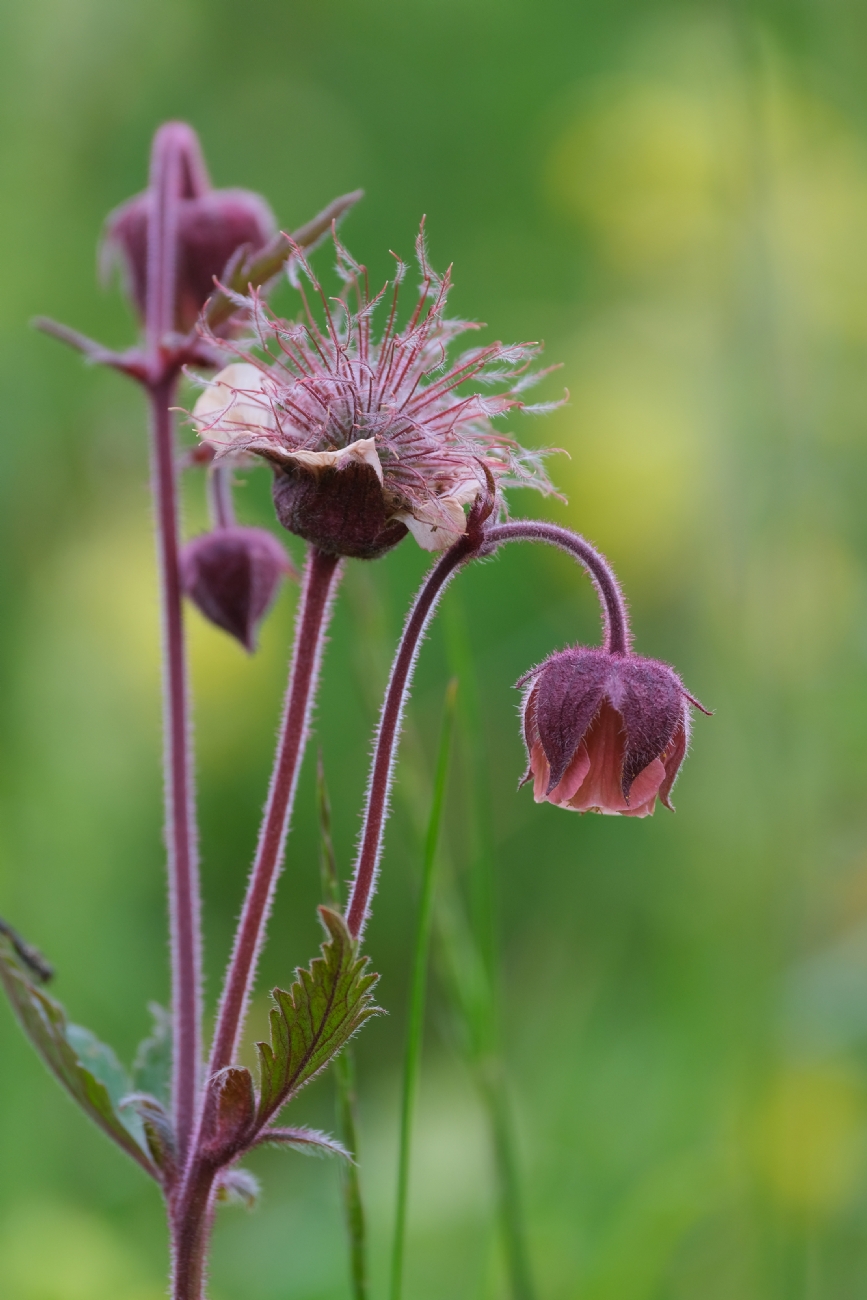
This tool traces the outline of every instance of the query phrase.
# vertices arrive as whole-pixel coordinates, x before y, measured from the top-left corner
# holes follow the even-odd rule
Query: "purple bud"
[[[522,715],[529,762],[525,781],[533,777],[535,798],[580,811],[595,811],[643,817],[653,813],[657,797],[670,809],[669,796],[686,752],[690,730],[689,703],[702,708],[686,691],[676,672],[663,663],[631,654],[619,654],[577,646],[554,655],[518,683],[526,686]]]
[[[177,200],[177,252],[175,302],[175,328],[182,333],[193,328],[202,308],[214,290],[214,276],[219,277],[238,248],[245,245],[256,251],[274,235],[277,226],[269,206],[260,195],[241,189],[212,190],[194,134],[185,128],[190,138],[186,142],[183,192]],[[102,245],[102,264],[107,267],[119,260],[125,272],[128,291],[143,321],[146,309],[148,230],[152,205],[151,191],[145,191],[117,207],[107,218]]]
[[[268,531],[256,528],[233,526],[219,529],[194,539],[183,548],[180,559],[181,579],[185,592],[207,619],[236,638],[251,654],[255,648],[258,627],[275,598],[283,574],[298,575],[283,547]]]

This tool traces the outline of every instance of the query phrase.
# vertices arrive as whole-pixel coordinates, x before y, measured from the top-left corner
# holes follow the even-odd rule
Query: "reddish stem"
[[[283,856],[301,757],[307,737],[311,710],[333,595],[340,572],[340,559],[310,547],[305,571],[289,680],[273,773],[256,853],[224,987],[209,1067],[209,1076],[233,1062]]]
[[[232,469],[226,465],[212,464],[208,471],[208,496],[210,520],[212,529],[227,528],[234,526],[236,522],[232,490]]]
[[[462,537],[441,558],[427,576],[410,611],[393,664],[384,700],[368,787],[361,840],[346,917],[348,929],[354,938],[360,938],[367,918],[382,849],[382,835],[392,780],[397,741],[416,659],[427,628],[444,589],[460,565],[477,551]]]
[[[576,558],[591,576],[603,610],[603,645],[609,652],[624,654],[629,652],[630,634],[625,602],[616,577],[604,557],[579,535],[552,524],[528,520],[490,526],[475,541],[465,535],[447,551],[428,574],[410,611],[393,665],[383,704],[366,798],[361,838],[346,916],[348,929],[355,939],[360,938],[367,919],[381,857],[384,827],[403,712],[421,642],[444,589],[462,563],[477,556],[490,554],[500,543],[516,540],[542,541],[558,547]]]
[[[275,762],[260,836],[226,979],[207,1077],[233,1062],[239,1038],[283,856],[299,769],[306,738],[332,600],[341,569],[340,559],[311,547],[306,562],[288,685]],[[190,1149],[183,1180],[170,1204],[173,1261],[172,1300],[201,1300],[208,1240],[213,1217],[215,1167],[202,1156],[198,1139]]]
[[[195,819],[186,658],[178,558],[179,548],[178,490],[172,408],[178,371],[165,363],[162,346],[174,323],[179,201],[182,195],[206,184],[195,134],[181,123],[168,123],[156,133],[151,157],[146,319],[145,326],[151,412],[152,475],[157,527],[163,631],[163,688],[166,840],[168,859],[172,972],[173,1046],[172,1099],[176,1138],[181,1159],[185,1160],[196,1119],[199,1065],[201,1057],[201,940],[197,834]]]

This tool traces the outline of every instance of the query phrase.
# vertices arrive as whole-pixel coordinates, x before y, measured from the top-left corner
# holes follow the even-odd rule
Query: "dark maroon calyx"
[[[301,466],[286,465],[275,470],[273,497],[278,519],[287,530],[303,538],[326,553],[363,559],[376,559],[399,543],[407,534],[406,525],[389,517],[394,511],[388,508],[381,484],[375,470],[367,464],[350,463],[338,468],[309,469]]]

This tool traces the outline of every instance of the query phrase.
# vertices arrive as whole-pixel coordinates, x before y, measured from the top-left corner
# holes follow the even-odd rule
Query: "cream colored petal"
[[[433,551],[445,550],[466,532],[466,519],[462,504],[451,495],[414,507],[412,511],[403,511],[393,517],[405,524],[422,549]]]
[[[258,434],[271,432],[277,426],[267,386],[267,378],[259,368],[249,363],[231,363],[218,373],[198,399],[192,413],[200,438],[220,448],[242,440],[247,443]]]
[[[319,452],[303,450],[291,451],[284,448],[278,451],[279,457],[287,462],[292,462],[315,471],[330,468],[343,469],[352,464],[363,464],[373,469],[380,483],[383,483],[383,472],[373,438],[358,440],[341,449]]]
[[[472,504],[476,499],[482,489],[482,484],[474,477],[463,481],[448,493],[448,499],[455,501],[462,505]]]

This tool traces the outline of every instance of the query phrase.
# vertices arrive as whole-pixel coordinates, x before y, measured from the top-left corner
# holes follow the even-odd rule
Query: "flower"
[[[192,412],[199,436],[221,456],[251,453],[267,460],[275,471],[274,501],[282,525],[327,552],[366,558],[378,557],[410,532],[425,550],[444,550],[466,531],[465,508],[486,485],[486,469],[500,487],[527,486],[552,492],[540,456],[494,430],[490,421],[512,409],[540,410],[523,404],[520,395],[546,372],[529,372],[537,344],[491,345],[469,349],[448,365],[448,346],[460,335],[480,326],[444,317],[451,276],[437,277],[428,266],[421,230],[416,247],[422,278],[421,293],[409,321],[400,329],[397,323],[398,294],[407,267],[398,261],[385,327],[375,340],[370,321],[385,299],[387,287],[371,299],[365,271],[336,240],[337,268],[346,288],[340,299],[327,300],[299,249],[295,248],[290,273],[304,300],[305,319],[294,323],[270,316],[257,293],[237,300],[252,322],[252,337],[232,346],[237,358],[208,384]],[[298,273],[307,279],[322,303],[322,324],[310,311]],[[457,390],[470,382],[503,391],[463,394]]]
[[[258,627],[276,596],[281,578],[284,574],[297,575],[289,558],[277,539],[263,529],[233,525],[216,529],[187,543],[180,555],[181,580],[185,592],[207,619],[237,639],[250,653],[254,650]]]
[[[161,128],[161,136],[178,146],[182,155],[181,191],[177,201],[177,253],[175,311],[175,328],[184,334],[193,328],[205,303],[214,291],[214,278],[224,272],[228,262],[242,245],[258,251],[275,235],[276,224],[269,205],[260,195],[243,189],[212,189],[196,134],[183,123],[171,123]],[[143,320],[146,312],[149,223],[155,199],[151,188],[121,204],[107,218],[103,236],[101,260],[105,271],[118,261],[124,269],[128,292]]]
[[[689,704],[707,712],[686,690],[674,670],[657,660],[579,646],[556,653],[517,683],[525,688],[521,716],[530,765],[521,785],[533,778],[535,802],[547,801],[570,809],[642,817],[653,814],[657,797],[671,810],[670,794],[687,750],[690,732]]]

